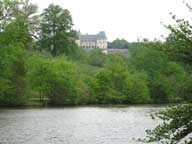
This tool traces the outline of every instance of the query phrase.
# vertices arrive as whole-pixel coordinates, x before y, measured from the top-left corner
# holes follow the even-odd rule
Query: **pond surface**
[[[152,120],[150,114],[158,111],[164,108],[159,107],[137,107],[115,108],[88,107],[87,107],[78,107],[74,108],[54,108],[32,109],[0,109],[0,144],[135,144],[140,143],[133,139],[143,138],[145,135],[145,130],[153,128],[161,122],[158,119]]]

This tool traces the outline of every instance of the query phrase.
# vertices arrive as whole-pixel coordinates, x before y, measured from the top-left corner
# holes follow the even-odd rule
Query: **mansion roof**
[[[83,42],[88,42],[86,41],[91,42],[97,42],[97,40],[106,40],[107,38],[104,31],[101,31],[101,32],[95,35],[91,35],[85,34],[87,35],[81,35],[80,37],[80,41]]]

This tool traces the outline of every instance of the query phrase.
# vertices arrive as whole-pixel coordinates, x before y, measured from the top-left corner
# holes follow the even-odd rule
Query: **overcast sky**
[[[171,12],[175,14],[180,18],[184,18],[188,19],[190,18],[190,14],[188,10],[181,0],[31,0],[31,2],[36,3],[39,7],[39,11],[42,11],[42,9],[47,7],[51,3],[58,4],[64,8],[69,10],[73,18],[74,26],[75,29],[80,29],[81,33],[86,34],[84,33],[94,34],[100,31],[105,31],[107,35],[109,42],[117,38],[123,38],[131,42],[137,40],[137,38],[148,38],[150,39],[159,38],[163,35],[166,36],[169,32],[159,23],[162,22],[165,24],[169,24],[173,22],[169,14]],[[192,3],[192,0],[188,0],[187,2]]]

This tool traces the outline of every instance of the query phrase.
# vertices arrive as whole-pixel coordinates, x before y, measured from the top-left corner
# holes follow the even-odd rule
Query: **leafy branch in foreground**
[[[191,144],[192,142],[192,104],[185,104],[187,105],[182,105],[171,107],[164,111],[159,112],[155,114],[155,117],[162,119],[164,122],[156,127],[154,130],[147,130],[147,142],[156,142],[158,141],[163,144],[175,144],[180,143]]]

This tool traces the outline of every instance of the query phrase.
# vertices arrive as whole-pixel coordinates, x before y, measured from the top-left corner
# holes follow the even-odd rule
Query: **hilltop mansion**
[[[78,34],[79,39],[76,40],[77,45],[80,47],[87,49],[99,48],[105,50],[103,49],[107,49],[108,45],[107,47],[107,38],[104,31],[99,32],[98,34],[94,35],[88,35],[90,34],[82,35],[79,31],[79,36]]]

